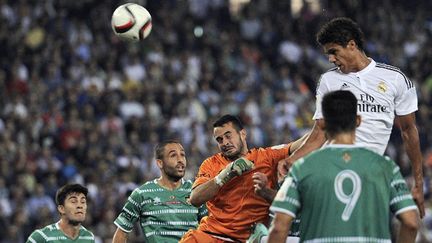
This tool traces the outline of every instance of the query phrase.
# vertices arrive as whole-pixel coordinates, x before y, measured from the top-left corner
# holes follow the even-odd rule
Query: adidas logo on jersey
[[[349,88],[349,85],[348,84],[344,82],[340,88],[341,90]]]

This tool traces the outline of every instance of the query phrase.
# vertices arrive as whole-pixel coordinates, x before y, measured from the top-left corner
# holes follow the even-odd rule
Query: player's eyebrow
[[[216,141],[217,141],[223,137],[223,136],[228,135],[232,133],[231,131],[228,131],[223,134],[219,136],[215,137]]]
[[[330,55],[331,54],[335,54],[336,53],[336,49],[334,48],[328,48],[330,49],[326,50],[325,54]]]
[[[175,153],[176,151],[177,150],[173,149],[169,151],[168,150],[168,154]],[[180,152],[184,152],[184,149],[180,149]]]
[[[80,196],[80,194],[74,194],[76,193],[72,194],[69,196],[68,196],[67,200],[74,199],[79,199],[77,200],[82,199],[86,199],[88,198],[84,195]]]

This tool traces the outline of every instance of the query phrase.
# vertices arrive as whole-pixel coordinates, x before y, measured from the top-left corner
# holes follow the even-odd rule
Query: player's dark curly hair
[[[342,132],[350,132],[356,129],[357,105],[357,100],[353,93],[349,91],[343,90],[338,90],[326,94],[323,99],[322,103],[322,107],[323,115],[325,122],[325,131],[331,136],[335,135]]]
[[[243,129],[244,128],[242,123],[238,117],[228,114],[221,117],[213,123],[213,128],[217,127],[221,127],[226,124],[230,122],[231,122],[236,130],[237,131],[239,131]]]
[[[67,184],[63,186],[57,191],[55,200],[57,205],[64,205],[64,203],[68,195],[76,193],[83,193],[87,198],[88,191],[89,190],[85,187],[79,184]]]
[[[364,50],[364,35],[358,24],[349,18],[343,17],[339,17],[333,19],[321,27],[319,31],[316,36],[317,41],[321,46],[330,43],[335,43],[345,47],[350,40],[354,40],[360,50]]]

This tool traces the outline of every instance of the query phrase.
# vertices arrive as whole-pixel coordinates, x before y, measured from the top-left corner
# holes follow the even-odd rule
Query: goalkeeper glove
[[[233,178],[241,175],[245,172],[252,170],[254,166],[253,162],[243,157],[240,157],[240,158],[230,163],[215,177],[215,181],[219,186],[223,186],[224,184]]]

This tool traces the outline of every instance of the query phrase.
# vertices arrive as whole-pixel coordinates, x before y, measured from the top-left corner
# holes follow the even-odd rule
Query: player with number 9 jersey
[[[353,145],[331,144],[297,161],[293,166],[274,200],[270,210],[274,212],[283,213],[294,217],[301,212],[300,235],[301,242],[391,242],[391,238],[388,221],[391,216],[390,212],[396,215],[411,210],[416,210],[416,206],[405,181],[402,177],[398,167],[390,158],[382,156],[366,149]]]

